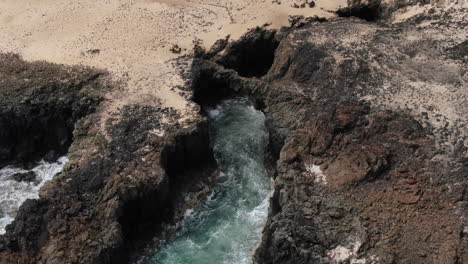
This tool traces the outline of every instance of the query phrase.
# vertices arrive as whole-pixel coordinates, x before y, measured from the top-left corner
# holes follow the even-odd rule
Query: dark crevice
[[[119,214],[119,220],[128,253],[123,255],[130,255],[136,252],[144,252],[148,247],[148,242],[155,237],[161,238],[162,233],[169,237],[177,231],[169,228],[167,224],[173,225],[180,221],[188,202],[192,205],[204,197],[199,196],[189,202],[183,199],[189,195],[203,193],[203,188],[212,189],[218,169],[210,144],[208,122],[204,120],[194,129],[189,132],[181,133],[176,136],[162,150],[160,159],[162,167],[165,172],[167,181],[157,187],[152,186],[138,187],[138,192],[134,197],[124,200]],[[252,37],[245,37],[227,47],[225,55],[221,56],[217,55],[210,61],[203,59],[195,59],[193,65],[192,83],[191,87],[193,92],[192,100],[202,108],[201,114],[206,114],[206,110],[215,106],[222,100],[240,96],[247,96],[257,109],[264,110],[265,104],[262,99],[245,95],[244,85],[250,85],[250,79],[244,82],[239,75],[246,77],[260,77],[266,74],[272,65],[275,51],[279,43],[275,38],[277,32],[258,29],[251,32]],[[267,167],[271,175],[275,174],[276,155],[267,153],[266,158]],[[112,259],[110,263],[123,263],[117,253],[118,258]],[[225,68],[236,70],[238,74]],[[115,254],[105,254],[111,257]],[[157,243],[152,248],[158,247]]]
[[[217,165],[209,142],[208,125],[204,120],[195,129],[176,135],[162,150],[160,159],[161,165],[166,175],[163,183],[148,183],[135,189],[135,193],[123,199],[118,220],[121,226],[125,243],[125,248],[132,259],[137,257],[134,253],[143,252],[152,246],[150,242],[154,237],[161,238],[162,231],[170,235],[172,230],[168,229],[164,226],[172,225],[180,220],[187,205],[185,198],[188,194],[197,195],[210,185],[217,169]],[[112,259],[109,263],[128,263],[117,259]]]
[[[194,75],[193,88],[193,101],[195,102],[203,108],[207,107],[211,107],[217,104],[221,100],[232,96],[236,93],[231,88],[229,82],[229,77],[224,75],[211,72],[207,70],[201,70],[196,77]]]
[[[166,149],[162,154],[161,160],[169,179],[169,187],[171,192],[168,199],[172,202],[166,215],[170,215],[171,219],[178,218],[177,214],[182,212],[177,212],[175,209],[182,203],[182,199],[185,194],[201,192],[203,188],[211,186],[213,177],[216,172],[218,167],[210,143],[210,137],[209,133],[208,122],[199,123],[197,130],[190,134],[179,136],[175,138],[175,143]]]
[[[99,81],[103,73],[93,69],[83,68],[69,68],[59,65],[42,62],[29,63],[22,60],[19,56],[11,54],[0,54],[0,75],[3,79],[0,83],[0,166],[13,165],[29,168],[41,159],[53,161],[66,153],[73,140],[73,132],[77,121],[95,111],[102,98],[99,94],[104,87]]]
[[[37,161],[43,158],[48,161],[54,161],[59,157],[65,154],[72,142],[74,126],[71,109],[53,109],[45,113],[44,109],[39,109],[35,110],[30,113],[2,113],[0,116],[0,124],[1,130],[0,143],[1,157],[0,164],[1,166],[12,163],[29,168]],[[43,113],[45,114],[41,115],[36,113]]]
[[[341,17],[356,17],[370,22],[374,22],[381,18],[382,11],[381,6],[380,0],[375,0],[371,1],[367,4],[361,4],[353,6],[340,9],[336,11],[336,14]]]
[[[236,70],[242,77],[261,77],[267,74],[273,63],[275,52],[279,44],[279,40],[276,37],[276,31],[272,30],[268,30],[261,28],[257,28],[247,33],[241,40],[240,40],[233,43],[226,48],[225,55],[220,58],[216,59],[216,62],[226,68]]]
[[[269,46],[262,51],[267,51],[268,55],[265,54],[261,56],[267,57],[262,74],[266,74],[272,65],[279,42],[284,36],[273,30],[268,30],[261,28],[256,28],[247,33],[239,40],[230,44],[222,55],[215,57],[211,56],[194,60],[192,67],[193,70],[192,81],[193,100],[201,106],[202,110],[202,114],[206,113],[205,109],[214,107],[222,100],[237,97],[244,97],[248,99],[256,109],[266,114],[266,126],[270,133],[270,140],[266,154],[266,158],[265,163],[270,175],[274,178],[276,173],[275,169],[281,148],[284,144],[284,137],[276,132],[276,127],[270,123],[270,118],[266,111],[266,104],[264,96],[257,92],[258,89],[263,89],[266,84],[265,80],[254,78],[241,78],[247,76],[255,77],[256,71],[251,69],[252,65],[244,65],[241,62],[255,58],[253,54],[257,49],[261,52],[263,46]],[[233,68],[237,73],[224,68]]]

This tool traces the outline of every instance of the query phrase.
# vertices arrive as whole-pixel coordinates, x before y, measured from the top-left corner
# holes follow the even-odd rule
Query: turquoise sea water
[[[261,232],[266,219],[268,210],[269,180],[263,163],[265,150],[268,142],[268,135],[265,125],[265,118],[262,112],[255,110],[245,99],[234,99],[224,101],[217,107],[209,111],[211,143],[218,163],[222,172],[219,178],[218,183],[210,195],[195,208],[187,212],[182,224],[182,229],[174,238],[166,242],[150,257],[141,262],[148,264],[202,264],[217,263],[236,264],[251,263],[251,258],[252,251],[261,238]]]

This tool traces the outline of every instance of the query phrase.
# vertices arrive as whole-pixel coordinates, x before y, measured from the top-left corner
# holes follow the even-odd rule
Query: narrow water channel
[[[241,264],[252,262],[252,250],[260,240],[262,229],[267,217],[269,191],[269,181],[264,164],[264,155],[268,140],[268,134],[263,113],[254,109],[245,99],[232,99],[224,101],[217,107],[209,111],[211,144],[217,161],[222,172],[219,178],[219,182],[210,195],[195,208],[187,213],[182,225],[181,231],[171,240],[166,242],[150,257],[141,262],[148,264],[182,264],[186,263],[197,264],[218,263]]]

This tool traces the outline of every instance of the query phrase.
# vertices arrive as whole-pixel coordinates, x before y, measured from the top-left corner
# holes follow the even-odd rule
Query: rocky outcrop
[[[238,72],[241,76],[248,77],[262,77],[267,73],[273,63],[274,53],[279,43],[275,37],[275,31],[267,31],[258,29],[254,29],[253,31],[247,33],[247,36],[240,40],[230,45],[226,49],[226,53],[224,56],[220,56],[215,59],[217,63],[229,69],[233,69]]]
[[[420,5],[416,16],[394,15],[414,6],[415,1],[382,1],[369,15],[367,1],[353,1],[344,17],[330,20],[294,18],[294,26],[278,31],[255,29],[239,41],[226,45],[227,40],[222,40],[206,54],[199,50],[192,69],[193,100],[203,108],[229,96],[246,96],[265,113],[270,136],[268,161],[275,181],[268,220],[253,259],[258,263],[464,263],[468,260],[466,176],[468,172],[466,130],[466,71],[465,40],[457,37],[466,33],[466,21],[460,20],[463,10],[454,5],[444,7]],[[210,148],[206,120],[199,115],[183,125],[175,122],[181,118],[175,110],[157,105],[127,105],[103,125],[98,104],[101,92],[106,89],[101,75],[91,70],[38,63],[30,65],[9,54],[3,62],[14,61],[22,71],[10,70],[1,73],[10,84],[2,86],[1,98],[8,103],[14,94],[27,99],[17,106],[11,103],[4,110],[25,115],[28,122],[15,123],[19,118],[6,118],[5,124],[31,136],[30,127],[40,128],[39,139],[25,139],[30,149],[14,149],[18,144],[1,143],[4,161],[29,162],[52,151],[61,153],[69,147],[70,162],[61,174],[43,187],[40,199],[27,201],[21,208],[16,219],[0,239],[0,259],[6,263],[128,263],[153,237],[164,238],[177,228],[176,222],[187,207],[199,200],[209,189],[217,168]],[[26,85],[11,90],[6,89],[24,81]],[[45,149],[38,142],[50,144]],[[48,127],[49,136],[42,127]],[[30,71],[40,66],[42,70]]]
[[[42,81],[41,86],[26,85],[24,90],[15,90],[19,96],[27,97],[30,88],[35,95],[30,99],[44,120],[54,120],[54,116],[66,114],[69,122],[82,118],[66,127],[73,132],[73,140],[66,141],[64,147],[71,144],[68,154],[70,161],[61,173],[40,190],[40,200],[29,200],[22,205],[14,222],[7,227],[5,235],[0,236],[0,263],[128,263],[137,252],[142,253],[145,247],[152,246],[149,242],[156,236],[162,239],[171,234],[177,228],[176,224],[187,208],[207,194],[217,167],[210,147],[207,122],[203,117],[194,118],[183,127],[174,121],[180,118],[175,110],[155,105],[129,105],[122,108],[119,114],[108,119],[104,132],[100,122],[101,110],[82,117],[73,109],[91,109],[80,113],[89,113],[100,101],[86,101],[94,94],[87,89],[94,88],[97,95],[106,91],[107,80],[94,76],[91,86],[83,84],[73,85],[64,80],[51,78],[47,69],[52,68],[54,76],[62,72],[76,77],[72,83],[82,79],[89,80],[80,74],[92,70],[39,63],[26,63],[15,57],[8,57],[8,61],[14,59],[23,66],[17,72],[31,72],[27,76],[33,80]],[[56,140],[56,127],[46,126],[48,133],[40,136]],[[55,145],[36,145],[38,151],[55,151]],[[16,71],[3,73],[7,80],[17,81]],[[34,121],[36,117],[29,112],[19,112]],[[52,90],[57,92],[57,96],[44,99]],[[18,132],[30,133],[27,126]],[[40,70],[34,71],[37,65],[41,66]]]
[[[244,78],[250,74],[239,74],[216,63],[223,60],[215,57],[210,61],[197,60],[194,67],[200,70],[199,79],[219,82],[220,94],[229,95],[229,90],[247,96],[265,113],[270,134],[270,155],[276,162],[274,193],[271,198],[270,211],[261,242],[254,256],[256,263],[463,263],[467,261],[466,212],[466,144],[457,142],[466,140],[466,130],[456,128],[465,123],[462,114],[454,118],[447,115],[445,103],[432,95],[438,88],[416,89],[414,84],[443,87],[447,100],[463,97],[466,71],[463,60],[454,61],[451,51],[464,43],[457,38],[427,39],[429,32],[447,30],[422,21],[431,21],[439,26],[439,10],[434,10],[391,26],[382,20],[377,25],[356,18],[336,19],[323,23],[317,22],[301,23],[295,28],[282,30],[274,35],[279,43],[272,66],[263,78]],[[460,10],[452,10],[449,16],[462,32],[466,32],[466,24],[457,20]],[[257,29],[244,36],[249,39],[257,31],[255,39],[270,34]],[[460,113],[465,112],[462,101],[457,101]],[[229,56],[230,45],[220,56]],[[243,39],[232,46],[250,42]],[[448,125],[440,125],[440,119],[446,120]],[[451,135],[457,134],[458,140],[451,140]],[[430,109],[423,112],[417,108]]]
[[[8,54],[0,54],[0,167],[11,164],[22,165],[27,167],[41,159],[45,158],[50,161],[55,160],[66,153],[72,141],[75,123],[81,118],[93,112],[102,99],[101,95],[105,87],[99,84],[99,79],[105,73],[90,69],[66,68],[59,65],[55,65],[42,62],[26,63],[16,55]]]
[[[33,171],[28,171],[30,172],[21,173],[17,173],[11,176],[12,179],[19,182],[35,182],[37,177],[35,172]]]

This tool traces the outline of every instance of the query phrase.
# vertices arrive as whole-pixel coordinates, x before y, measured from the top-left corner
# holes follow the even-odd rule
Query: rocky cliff
[[[204,87],[228,87],[251,98],[266,114],[272,138],[270,144],[272,159],[277,160],[274,193],[271,198],[270,212],[261,243],[255,252],[255,262],[260,263],[463,263],[467,262],[466,203],[467,153],[466,130],[466,51],[460,52],[466,41],[466,21],[461,18],[466,11],[455,4],[435,6],[428,2],[428,7],[407,5],[411,8],[422,8],[418,16],[392,23],[387,18],[404,6],[380,5],[380,9],[361,4],[342,11],[349,17],[320,23],[317,19],[296,19],[296,27],[277,32],[275,39],[270,38],[273,33],[260,29],[252,31],[241,40],[228,46],[224,52],[206,61],[200,62],[201,76],[211,76],[211,84]],[[224,62],[243,47],[256,49],[264,46],[258,39],[268,39],[278,48],[269,55],[274,58],[268,73],[251,79],[234,67],[230,70],[218,65],[229,67]],[[358,19],[368,8],[377,12],[372,19]],[[253,55],[243,59],[259,59]]]
[[[91,69],[43,63],[26,63],[17,56],[5,55],[1,61],[1,73],[4,78],[1,83],[2,109],[0,113],[2,137],[3,162],[33,163],[48,152],[51,160],[67,153],[70,160],[63,172],[42,188],[39,200],[28,200],[22,205],[14,222],[7,227],[5,235],[0,236],[0,263],[128,263],[135,252],[142,252],[154,236],[164,237],[164,232],[174,228],[173,224],[185,211],[184,207],[200,199],[209,189],[216,166],[210,147],[207,123],[201,116],[182,126],[178,125],[167,127],[161,123],[163,119],[179,119],[178,114],[173,109],[155,106],[131,105],[122,108],[119,115],[109,118],[103,134],[99,120],[102,110],[98,105],[108,89],[116,89],[119,84],[109,81],[107,74]]]
[[[259,245],[254,254],[255,263],[464,263],[468,262],[467,204],[468,146],[466,137],[467,91],[466,7],[463,1],[351,1],[348,8],[338,11],[341,18],[329,19],[291,17],[292,26],[278,31],[256,28],[236,42],[219,41],[208,53],[198,48],[191,69],[186,76],[193,100],[203,108],[229,96],[245,95],[266,115],[270,138],[268,159],[274,180],[269,216]],[[2,129],[1,162],[30,162],[50,152],[62,154],[68,149],[70,161],[64,171],[42,189],[41,199],[25,203],[4,236],[0,236],[0,259],[5,263],[127,263],[154,237],[163,238],[170,233],[184,208],[202,197],[210,187],[216,166],[209,144],[206,120],[200,113],[183,125],[175,121],[181,118],[174,109],[156,105],[127,105],[104,124],[99,123],[103,110],[99,104],[108,89],[117,89],[118,84],[106,82],[106,73],[42,63],[30,64],[9,55],[2,62],[1,96],[3,104],[0,115]],[[19,148],[18,139],[25,139],[26,148]]]

